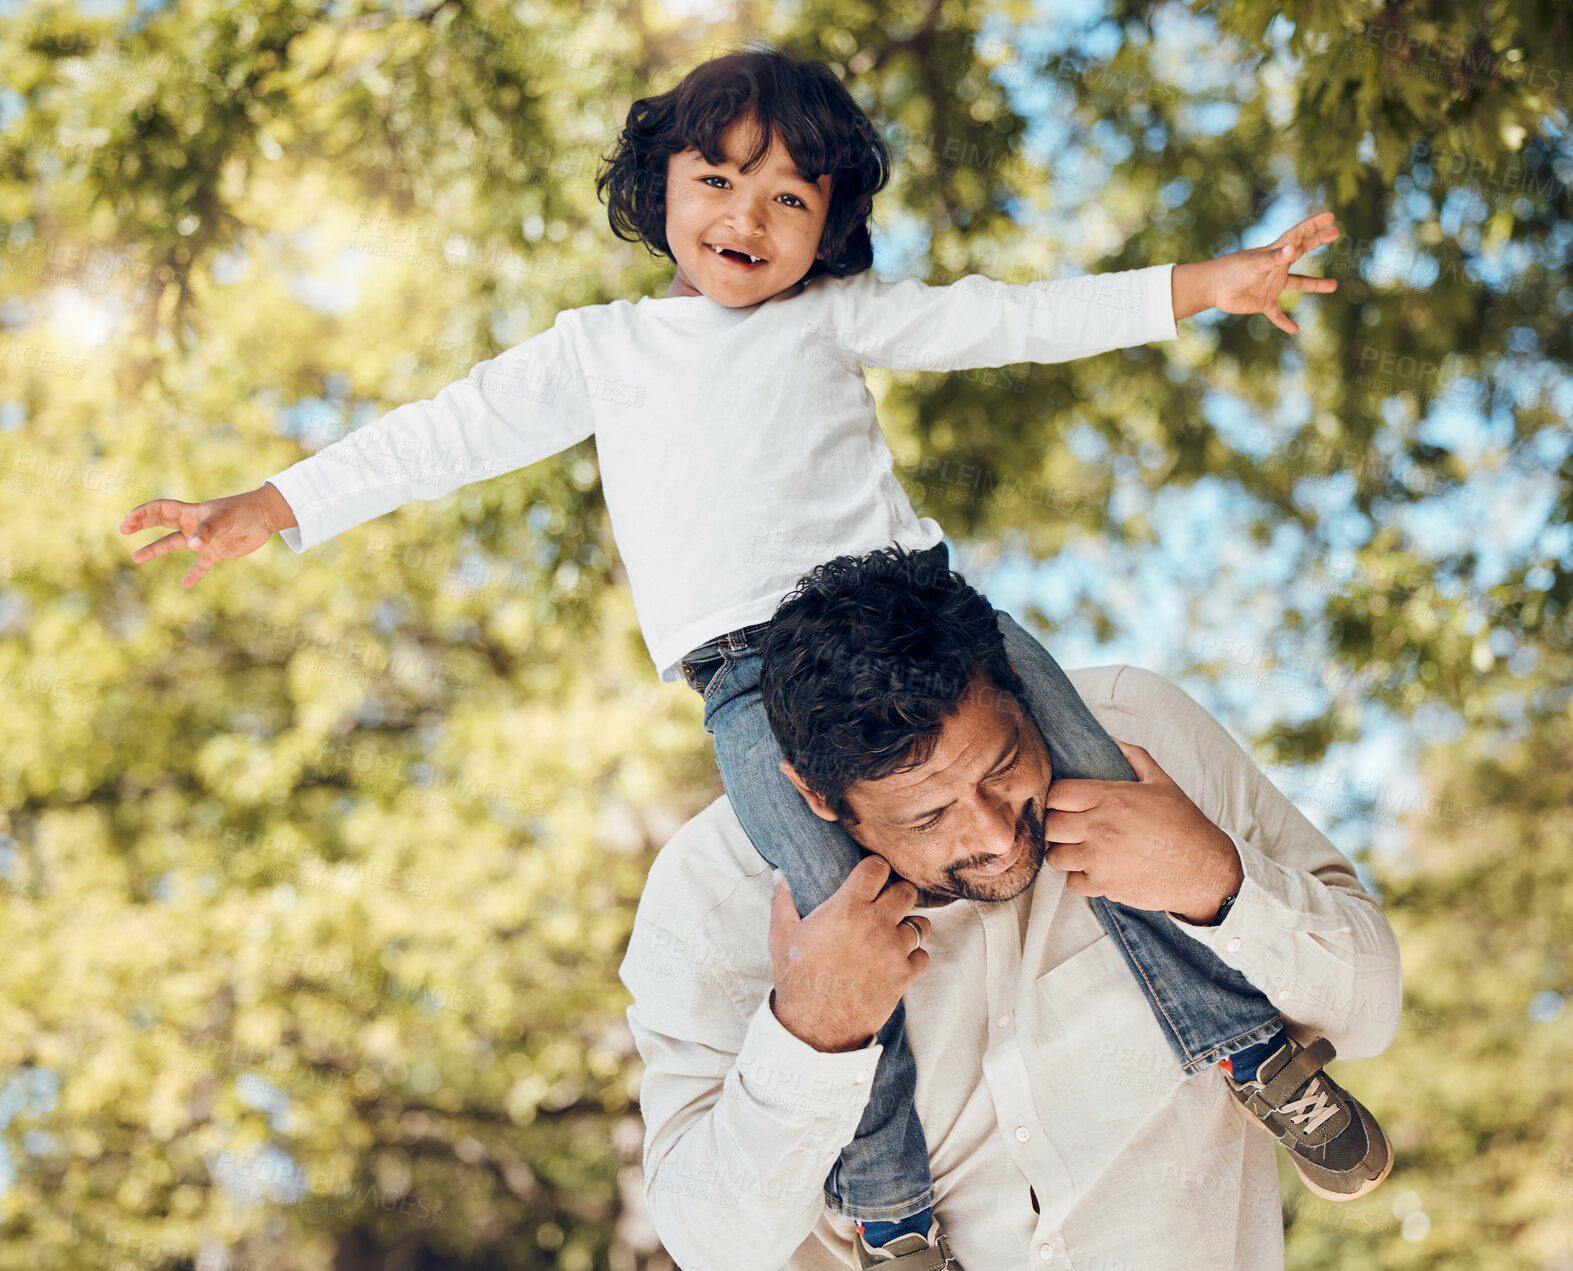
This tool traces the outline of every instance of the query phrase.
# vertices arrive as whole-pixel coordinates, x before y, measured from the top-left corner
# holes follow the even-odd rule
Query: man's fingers
[[[891,873],[889,863],[878,855],[871,853],[858,862],[842,885],[851,898],[872,903],[879,897]]]
[[[1052,780],[1044,798],[1045,810],[1054,809],[1066,811],[1084,811],[1097,806],[1103,799],[1102,787],[1108,783],[1087,779],[1065,779]]]
[[[186,536],[177,531],[138,549],[132,553],[131,560],[141,563],[174,550],[186,548]]]
[[[892,874],[874,902],[889,922],[896,923],[913,907],[918,897],[918,888],[908,880],[900,876]]]
[[[1068,872],[1065,879],[1065,886],[1067,890],[1077,895],[1087,897],[1104,895],[1103,890],[1092,882],[1086,873],[1078,872]]]
[[[771,898],[770,924],[772,928],[781,927],[789,927],[796,922],[801,921],[792,896],[789,884],[781,872],[776,870],[777,880]]]
[[[919,915],[909,914],[898,923],[898,930],[904,938],[913,935],[911,931],[911,924],[917,924],[921,929],[921,943],[926,945],[931,931],[931,924],[928,919]],[[919,941],[915,940],[912,952],[917,952]]]
[[[1043,818],[1043,835],[1045,842],[1050,844],[1061,843],[1071,844],[1084,842],[1089,828],[1089,818],[1082,812],[1056,811],[1047,812]]]
[[[1143,747],[1116,739],[1116,743],[1130,764],[1138,780],[1175,784],[1171,778]]]
[[[1045,863],[1058,870],[1070,872],[1081,871],[1092,862],[1092,852],[1081,843],[1069,843],[1051,842],[1046,845]]]
[[[1284,290],[1290,290],[1308,292],[1326,293],[1336,290],[1338,284],[1336,280],[1309,276],[1290,274],[1284,284]]]

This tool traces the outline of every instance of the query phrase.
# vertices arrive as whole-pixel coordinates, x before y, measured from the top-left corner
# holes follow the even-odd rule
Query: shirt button
[[[1233,936],[1227,943],[1227,950],[1234,951],[1238,949],[1242,942],[1240,936]]]
[[[1010,1021],[1011,1016],[1007,1014],[999,1017],[997,1021],[997,1026],[1001,1028],[1007,1027]]]
[[[1017,1141],[1025,1143],[1030,1139],[1030,1130],[1025,1126],[1018,1126],[1015,1131],[1015,1137]]]
[[[1049,1261],[1053,1259],[1054,1255],[1054,1251],[1052,1246],[1048,1244],[1041,1244],[1038,1249],[1040,1258],[1045,1261]]]

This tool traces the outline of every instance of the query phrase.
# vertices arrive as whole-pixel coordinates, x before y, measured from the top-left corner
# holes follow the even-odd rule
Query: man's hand
[[[1337,239],[1341,232],[1332,225],[1334,213],[1329,210],[1302,221],[1266,247],[1236,252],[1214,260],[1175,266],[1171,276],[1171,289],[1176,321],[1213,307],[1235,314],[1262,313],[1287,334],[1297,334],[1300,328],[1279,308],[1278,297],[1287,290],[1327,293],[1337,290],[1337,280],[1290,274],[1288,269],[1306,253]]]
[[[784,877],[778,881],[772,899],[769,938],[775,986],[771,1001],[775,1017],[791,1033],[821,1052],[849,1051],[865,1045],[890,1017],[907,986],[923,972],[929,961],[928,951],[916,949],[917,938],[910,925],[901,923],[917,899],[918,889],[909,881],[893,876],[886,860],[872,854],[859,862],[835,894],[804,918],[800,917]],[[928,935],[930,920],[914,914],[911,919]]]
[[[1101,896],[1137,909],[1170,911],[1193,923],[1207,923],[1244,878],[1238,854],[1228,835],[1212,823],[1142,747],[1118,743],[1139,779],[1135,782],[1068,779],[1051,781],[1045,802],[1046,864],[1068,872],[1066,888],[1082,896]]]
[[[187,589],[199,582],[218,561],[246,555],[265,544],[275,531],[296,526],[296,518],[280,491],[266,482],[260,488],[246,493],[194,504],[171,499],[153,500],[131,510],[119,526],[123,535],[154,527],[170,528],[177,531],[133,551],[131,559],[139,564],[177,549],[197,550],[199,558],[180,584]]]

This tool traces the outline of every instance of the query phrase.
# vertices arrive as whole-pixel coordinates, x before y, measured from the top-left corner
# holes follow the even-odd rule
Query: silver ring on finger
[[[913,952],[915,952],[923,948],[923,933],[921,927],[915,920],[910,917],[905,917],[900,920],[901,925],[907,925],[914,931],[917,937],[917,942]]]

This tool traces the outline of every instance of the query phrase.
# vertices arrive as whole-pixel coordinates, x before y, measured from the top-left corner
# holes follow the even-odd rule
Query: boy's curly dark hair
[[[994,607],[949,566],[942,547],[912,552],[897,545],[859,557],[843,555],[815,568],[782,600],[761,640],[761,694],[768,721],[784,755],[804,781],[849,826],[859,823],[848,804],[845,791],[857,781],[875,780],[927,761],[946,718],[954,717],[978,669],[994,692],[1022,698],[1025,686],[1008,662]]]
[[[766,45],[729,53],[699,65],[669,92],[633,102],[616,146],[596,180],[597,196],[606,201],[613,234],[626,241],[643,241],[651,253],[674,259],[665,235],[667,156],[694,147],[711,163],[724,162],[720,137],[736,118],[753,112],[761,123],[758,146],[741,166],[747,172],[763,161],[777,129],[800,176],[811,184],[826,172],[832,176],[831,200],[819,249],[823,250],[801,282],[822,274],[849,276],[871,268],[873,254],[868,222],[874,195],[889,181],[891,154],[871,122],[827,65],[814,61],[795,62],[784,50]]]

